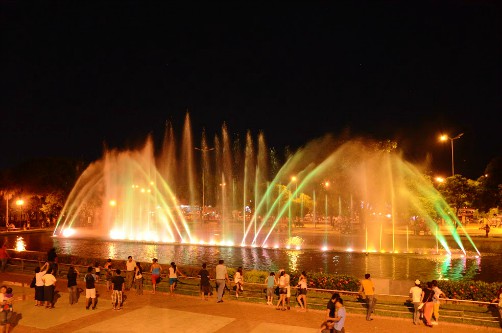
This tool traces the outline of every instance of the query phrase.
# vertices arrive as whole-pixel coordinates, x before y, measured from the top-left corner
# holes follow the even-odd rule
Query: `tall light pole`
[[[20,208],[20,220],[22,221],[23,210],[24,200],[20,199],[19,198],[16,202],[16,206],[17,204]]]
[[[210,148],[205,147],[201,148],[195,147],[195,150],[201,151],[202,153],[202,199],[201,218],[202,221],[203,217],[203,213],[205,206],[205,174],[204,157],[204,153],[211,151],[215,149],[214,147]]]
[[[463,136],[464,133],[461,133],[454,137],[449,137],[449,136],[445,134],[441,135],[439,139],[444,142],[448,140],[450,140],[451,144],[451,160],[452,176],[454,176],[455,175],[454,170],[454,140],[458,139]]]

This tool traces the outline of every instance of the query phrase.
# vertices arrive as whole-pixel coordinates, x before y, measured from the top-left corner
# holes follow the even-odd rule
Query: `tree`
[[[457,209],[464,207],[472,207],[476,197],[477,192],[478,182],[468,179],[457,173],[456,175],[446,178],[444,183],[438,186],[439,191],[449,205]]]

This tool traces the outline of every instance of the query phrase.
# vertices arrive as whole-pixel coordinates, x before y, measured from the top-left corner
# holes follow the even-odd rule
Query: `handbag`
[[[30,288],[35,288],[36,284],[36,277],[33,277],[33,278],[30,284]]]
[[[418,310],[421,310],[424,306],[425,303],[421,302],[418,307]]]
[[[137,274],[135,277],[135,279],[141,279],[142,278],[142,274]]]

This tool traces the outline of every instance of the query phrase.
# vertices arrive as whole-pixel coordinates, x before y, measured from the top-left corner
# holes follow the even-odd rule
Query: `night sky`
[[[151,133],[157,142],[161,140],[166,121],[172,121],[176,133],[180,134],[186,111],[190,113],[194,132],[201,133],[203,126],[210,137],[219,131],[224,121],[232,132],[243,136],[248,129],[255,135],[262,129],[269,146],[297,148],[326,133],[360,135],[376,139],[395,139],[408,160],[420,162],[430,157],[434,173],[449,176],[451,171],[451,145],[438,143],[438,134],[444,131],[451,136],[464,133],[455,143],[455,172],[474,179],[482,175],[487,163],[502,152],[501,89],[501,9],[498,1],[405,1],[367,2],[310,1],[301,3],[237,2],[170,3],[137,1],[65,2],[36,2],[3,1],[1,5],[0,100],[0,168],[11,167],[24,160],[36,157],[72,157],[91,161],[100,158],[104,146],[123,148],[138,145]]]

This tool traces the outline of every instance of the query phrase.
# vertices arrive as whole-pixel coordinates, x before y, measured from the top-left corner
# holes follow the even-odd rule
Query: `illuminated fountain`
[[[267,148],[263,133],[259,133],[256,140],[249,131],[243,141],[230,137],[225,123],[220,134],[210,142],[203,131],[198,148],[194,144],[188,113],[179,145],[172,127],[168,123],[160,153],[156,157],[152,138],[148,138],[141,149],[123,151],[107,150],[102,159],[91,164],[78,179],[60,215],[54,236],[83,237],[154,243],[196,244],[211,246],[242,246],[299,250],[304,249],[399,253],[425,251],[417,248],[410,236],[410,221],[419,217],[436,238],[435,252],[451,255],[453,250],[465,256],[468,250],[479,253],[469,236],[465,233],[469,245],[463,245],[459,232],[464,233],[462,225],[445,201],[415,165],[408,162],[388,143],[384,144],[362,139],[339,141],[328,135],[308,143],[302,148],[286,157],[282,164],[275,151]],[[436,227],[439,220],[445,221],[441,228]]]

